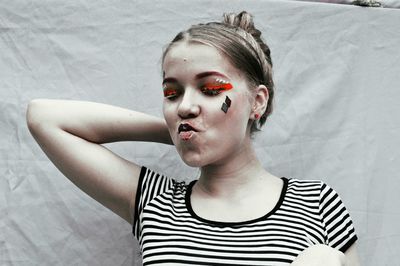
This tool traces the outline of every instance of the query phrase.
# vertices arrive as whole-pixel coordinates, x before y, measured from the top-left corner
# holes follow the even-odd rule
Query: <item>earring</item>
[[[259,118],[259,114],[257,112],[255,115],[255,119],[258,119]]]

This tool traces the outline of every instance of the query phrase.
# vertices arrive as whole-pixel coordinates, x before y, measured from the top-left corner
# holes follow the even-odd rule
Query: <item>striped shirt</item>
[[[281,177],[284,183],[280,199],[272,211],[262,217],[249,221],[232,223],[211,221],[197,216],[193,211],[190,201],[191,190],[196,180],[189,183],[181,182],[157,173],[145,167],[142,167],[136,196],[135,213],[133,224],[133,234],[138,239],[142,254],[143,265],[288,265],[306,248],[314,244],[325,244],[344,252],[357,240],[351,219],[344,205],[336,192],[321,181],[308,181]]]

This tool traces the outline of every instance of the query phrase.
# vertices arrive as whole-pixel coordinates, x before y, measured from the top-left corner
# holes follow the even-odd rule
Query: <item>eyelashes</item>
[[[228,83],[226,84],[218,84],[220,85],[206,84],[203,88],[202,86],[201,90],[204,94],[212,96],[217,95],[219,95],[221,92],[232,89],[232,85]]]
[[[171,99],[177,96],[178,93],[176,89],[164,89],[164,97],[168,99]]]

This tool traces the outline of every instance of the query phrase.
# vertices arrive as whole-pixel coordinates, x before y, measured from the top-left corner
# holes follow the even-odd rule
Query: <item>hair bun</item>
[[[256,37],[259,37],[262,33],[254,27],[254,25],[253,18],[251,14],[245,11],[243,11],[238,14],[232,13],[225,13],[223,16],[223,23],[237,27],[242,29]]]

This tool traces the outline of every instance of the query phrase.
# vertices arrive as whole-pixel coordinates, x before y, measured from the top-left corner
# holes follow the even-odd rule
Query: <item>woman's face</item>
[[[165,56],[163,64],[164,75],[163,86],[164,93],[163,112],[172,139],[180,155],[187,165],[197,167],[222,163],[245,148],[250,137],[248,124],[251,110],[249,98],[248,86],[244,76],[215,48],[207,45],[182,42],[174,45]]]

